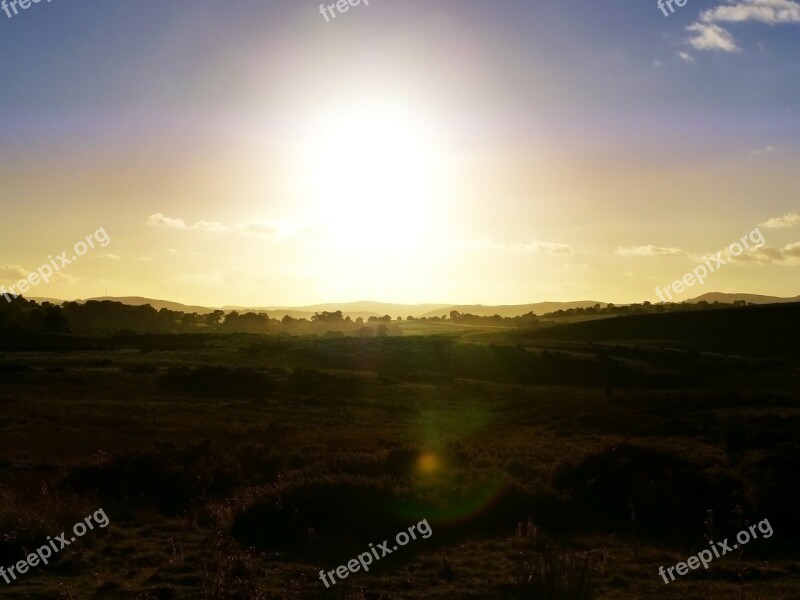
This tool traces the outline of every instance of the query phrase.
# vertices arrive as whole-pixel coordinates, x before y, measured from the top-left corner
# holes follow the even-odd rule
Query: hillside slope
[[[559,325],[539,330],[525,332],[522,336],[531,339],[592,342],[649,342],[661,345],[673,345],[725,353],[771,356],[800,354],[800,303],[789,303],[726,309],[724,310],[626,316]]]

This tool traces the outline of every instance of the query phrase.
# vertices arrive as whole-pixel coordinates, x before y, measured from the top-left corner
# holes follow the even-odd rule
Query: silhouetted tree
[[[211,313],[205,316],[205,323],[208,327],[217,328],[220,324],[224,315],[224,311],[220,310],[216,310]]]
[[[61,309],[57,307],[50,307],[52,308],[47,308],[41,323],[41,330],[45,333],[55,333],[57,334],[69,332],[69,323],[62,313]]]

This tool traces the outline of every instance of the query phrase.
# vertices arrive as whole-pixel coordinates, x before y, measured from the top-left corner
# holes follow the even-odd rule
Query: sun
[[[311,122],[303,147],[304,179],[305,191],[310,209],[338,248],[370,246],[373,250],[407,251],[415,248],[430,231],[441,186],[439,163],[441,159],[435,134],[435,125],[407,106],[385,102],[362,101],[327,110]]]

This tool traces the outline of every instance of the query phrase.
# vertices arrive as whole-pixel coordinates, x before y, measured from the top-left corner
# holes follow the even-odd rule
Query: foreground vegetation
[[[9,566],[98,507],[104,508],[111,526],[85,535],[48,566],[35,568],[11,586],[0,580],[0,596],[11,598],[263,599],[372,598],[737,598],[788,599],[800,596],[799,490],[800,404],[796,355],[768,324],[795,340],[799,322],[797,305],[616,318],[534,330],[461,331],[449,336],[359,337],[291,337],[244,334],[45,334],[3,337],[0,355],[0,566]],[[707,547],[706,537],[731,538],[745,523],[768,518],[776,533],[666,586],[656,572]],[[433,537],[414,542],[329,590],[318,579],[319,569],[331,570],[422,519],[429,519]],[[722,319],[698,334],[697,315]]]

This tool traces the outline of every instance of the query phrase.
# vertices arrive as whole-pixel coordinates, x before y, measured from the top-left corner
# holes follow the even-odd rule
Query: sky
[[[655,294],[742,238],[759,241],[675,297],[678,302],[711,291],[797,296],[800,291],[800,2],[789,0],[688,1],[684,6],[625,0],[371,0],[340,12],[306,0],[185,0],[124,2],[120,0],[43,0],[24,9],[0,4],[0,286],[8,287],[62,254],[71,262],[25,295],[71,299],[99,296],[144,296],[201,305],[292,306],[361,300],[496,304],[580,300],[622,303],[660,300]],[[75,244],[102,229],[109,241],[76,255]]]

